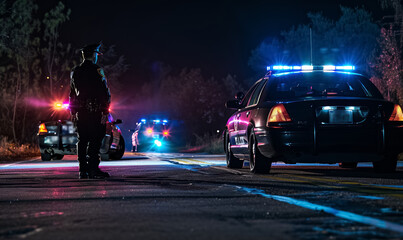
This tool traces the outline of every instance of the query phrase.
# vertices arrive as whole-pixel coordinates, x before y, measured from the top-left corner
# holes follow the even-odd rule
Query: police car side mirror
[[[225,105],[227,107],[225,108],[232,109],[239,109],[240,107],[240,105],[239,100],[231,100],[227,101]]]
[[[245,96],[246,95],[242,92],[238,92],[235,96],[235,99],[239,101],[240,103],[242,101]]]
[[[117,119],[113,124],[117,125],[115,124],[121,124],[122,122],[122,120],[121,119]]]

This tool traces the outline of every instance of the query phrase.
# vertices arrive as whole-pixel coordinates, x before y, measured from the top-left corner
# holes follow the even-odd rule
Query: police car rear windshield
[[[360,75],[343,73],[327,72],[312,72],[310,73],[301,73],[279,74],[271,77],[268,83],[267,90],[265,94],[265,100],[286,100],[304,97],[316,97],[320,96],[325,97],[357,97],[382,99],[383,97],[376,87],[367,79]]]

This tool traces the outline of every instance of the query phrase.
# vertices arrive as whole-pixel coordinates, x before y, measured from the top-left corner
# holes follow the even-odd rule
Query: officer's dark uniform
[[[79,165],[79,178],[102,178],[109,177],[109,174],[100,170],[98,166],[100,162],[99,153],[103,137],[105,136],[106,126],[104,120],[107,116],[110,102],[110,95],[103,70],[91,60],[84,60],[81,64],[73,68],[71,75],[70,104],[71,114],[76,117],[78,137],[77,149]],[[81,49],[81,52],[90,54],[95,52],[99,54],[99,44],[88,45]]]

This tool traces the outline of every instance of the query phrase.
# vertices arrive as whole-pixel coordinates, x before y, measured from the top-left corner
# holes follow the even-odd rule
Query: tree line
[[[35,143],[38,124],[40,120],[48,120],[52,113],[52,103],[56,100],[62,101],[68,99],[71,68],[81,61],[79,53],[72,44],[63,42],[60,38],[63,24],[69,21],[71,12],[62,2],[57,2],[48,12],[40,13],[38,4],[32,0],[3,1],[0,4],[0,131],[0,136],[16,143]],[[104,46],[104,57],[101,62],[104,67],[105,72],[109,74],[109,80],[113,83],[112,87],[117,89],[121,88],[117,79],[128,67],[123,56],[117,54],[113,46]]]

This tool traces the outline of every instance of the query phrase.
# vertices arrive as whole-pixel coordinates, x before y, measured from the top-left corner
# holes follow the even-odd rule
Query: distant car
[[[73,122],[69,120],[70,116],[67,104],[56,103],[54,106],[54,111],[50,121],[43,122],[39,124],[38,138],[39,146],[41,154],[41,158],[43,161],[60,160],[66,155],[73,155],[77,154],[76,148],[77,140],[77,136],[76,129]],[[118,118],[115,122],[111,114],[108,117],[106,133],[101,146],[100,153],[102,160],[113,159],[121,159],[124,154],[125,146],[124,140],[121,131],[117,125],[123,122]]]
[[[244,160],[249,160],[250,172],[263,173],[269,173],[272,162],[281,161],[288,163],[306,162],[329,163],[339,163],[339,167],[350,168],[355,168],[358,162],[373,162],[373,168],[379,172],[391,172],[395,170],[397,165],[397,155],[403,151],[403,115],[401,107],[397,104],[384,100],[377,88],[365,77],[352,71],[354,66],[271,66],[266,76],[256,82],[245,95],[238,94],[244,98],[228,101],[226,107],[232,109],[236,109],[235,113],[228,119],[224,136],[224,144],[228,168],[242,168]]]
[[[168,120],[164,119],[146,119],[142,119],[136,123],[136,127],[132,132],[132,152],[153,151],[160,151],[168,148],[171,144],[171,133],[170,124]]]

